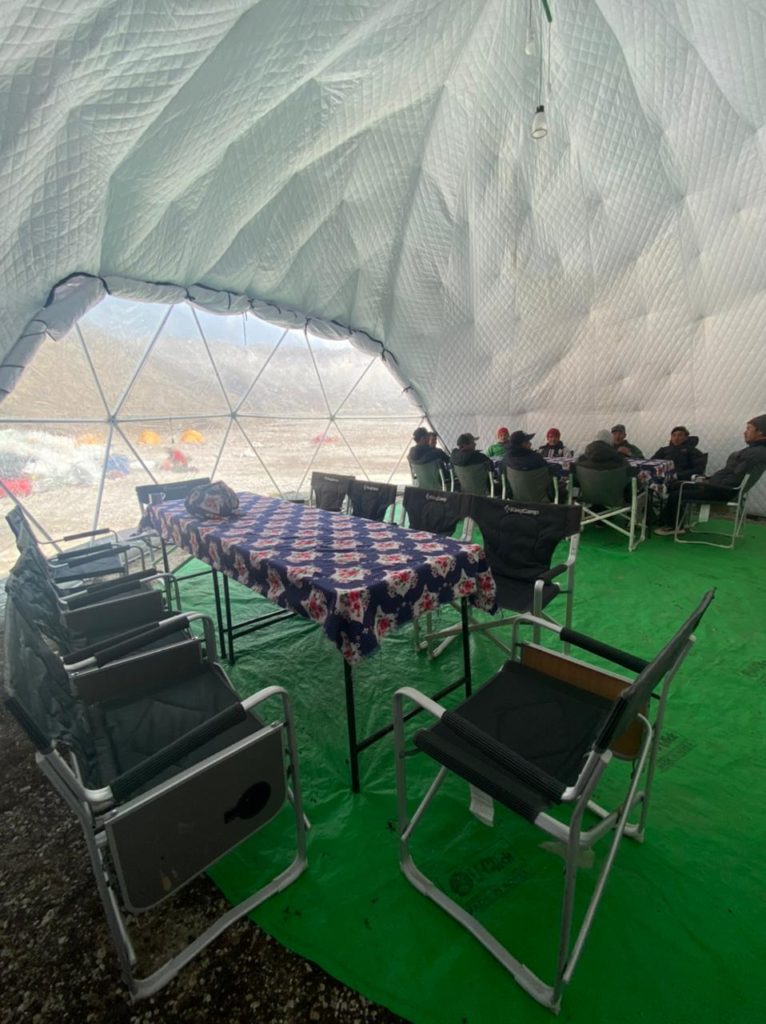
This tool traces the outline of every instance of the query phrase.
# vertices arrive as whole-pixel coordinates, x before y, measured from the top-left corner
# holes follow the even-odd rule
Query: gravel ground
[[[127,999],[91,873],[81,829],[34,764],[32,746],[4,709],[0,714],[0,976],[2,980],[0,1023],[99,1022],[142,1024],[146,1022],[257,1022],[261,1024],[291,1024],[299,1022],[402,1022],[399,1018],[338,983],[314,964],[286,950],[247,919],[235,924],[192,962],[158,995],[132,1007]],[[214,885],[204,877],[185,890],[158,913],[145,915],[137,921],[139,962],[155,966],[189,936],[196,934],[227,905]]]

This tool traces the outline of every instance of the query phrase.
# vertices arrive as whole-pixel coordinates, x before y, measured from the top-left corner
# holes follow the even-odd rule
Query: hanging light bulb
[[[533,139],[539,139],[544,138],[547,134],[548,128],[544,105],[541,104],[537,106],[530,130],[530,134]]]

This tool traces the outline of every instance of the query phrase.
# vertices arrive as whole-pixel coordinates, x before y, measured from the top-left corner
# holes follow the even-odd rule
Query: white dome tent
[[[671,2],[660,7],[615,0],[568,0],[554,5],[551,29],[540,5],[502,0],[403,0],[372,6],[360,0],[210,3],[199,9],[183,4],[60,3],[11,5],[4,27],[3,136],[0,171],[3,193],[0,344],[3,389],[10,390],[44,335],[56,338],[104,292],[154,301],[190,300],[216,310],[257,309],[274,322],[349,333],[369,351],[390,353],[389,365],[449,443],[466,428],[486,437],[499,423],[539,431],[555,423],[576,446],[617,419],[645,449],[661,443],[678,420],[700,434],[712,468],[739,443],[744,417],[763,412],[762,375],[754,371],[766,307],[765,37],[763,5]],[[543,99],[549,131],[543,139],[530,138],[531,117]],[[750,508],[766,512],[766,485],[761,483]]]

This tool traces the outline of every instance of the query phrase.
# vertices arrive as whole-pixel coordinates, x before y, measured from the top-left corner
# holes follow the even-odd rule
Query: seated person
[[[677,426],[672,428],[669,444],[658,449],[651,458],[672,461],[675,467],[676,477],[680,480],[690,480],[692,476],[701,474],[704,470],[706,460],[704,455],[696,446],[698,442],[698,436],[690,435],[686,426]]]
[[[478,438],[470,433],[462,433],[457,439],[457,447],[451,452],[451,460],[453,465],[460,467],[478,465],[485,465],[488,472],[492,469],[492,463],[490,458],[482,452],[476,450],[476,442]]]
[[[627,440],[625,426],[622,424],[617,424],[611,428],[612,445],[619,452],[628,458],[637,459],[643,459],[644,455],[638,447]]]
[[[497,441],[488,447],[486,454],[491,458],[501,458],[505,456],[508,450],[509,434],[508,428],[504,427],[498,427],[496,434]]]
[[[547,431],[546,438],[546,443],[538,449],[539,453],[545,458],[552,457],[562,457],[565,453],[565,447],[560,435],[560,431],[556,428],[551,428]]]
[[[509,445],[502,463],[505,467],[515,470],[532,470],[548,466],[543,456],[532,450],[530,442],[535,435],[518,430],[513,432],[509,438]]]
[[[595,439],[586,446],[584,453],[579,456],[575,465],[590,469],[606,470],[629,466],[626,456],[614,447],[611,433],[605,430],[598,432]]]
[[[433,448],[437,447],[438,435],[436,432],[429,432],[428,441],[429,445]]]
[[[417,427],[412,436],[415,443],[410,449],[407,457],[409,462],[416,465],[432,462],[439,462],[446,466],[450,465],[449,455],[443,450],[431,445],[429,440],[430,432],[423,427]]]
[[[746,447],[730,454],[724,467],[709,477],[684,487],[684,496],[699,500],[720,501],[725,502],[731,500],[746,475],[750,476],[749,485],[753,485],[766,470],[766,413],[755,417],[747,422],[744,434]],[[674,534],[682,481],[671,481],[668,487],[668,497],[661,516],[662,525],[654,530],[655,534],[664,535]]]

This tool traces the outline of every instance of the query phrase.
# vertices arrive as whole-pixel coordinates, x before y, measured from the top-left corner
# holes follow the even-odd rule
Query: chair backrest
[[[408,459],[413,485],[418,488],[432,490],[446,490],[446,482],[439,462],[435,460],[427,463],[414,463]]]
[[[534,580],[550,568],[555,548],[561,540],[579,533],[582,510],[578,505],[534,504],[501,499],[472,497],[468,513],[482,532],[485,552],[492,572],[497,576],[521,580]]]
[[[520,470],[506,467],[506,475],[511,491],[511,496],[514,500],[522,502],[545,503],[551,501],[552,481],[552,475],[550,469],[546,466],[531,470]]]
[[[471,496],[457,492],[432,491],[425,488],[405,487],[403,499],[403,506],[411,528],[443,535],[452,535],[458,522],[469,514],[468,509]]]
[[[489,495],[491,491],[491,475],[486,464],[481,465],[454,466],[454,472],[460,484],[462,492],[480,495]]]
[[[618,698],[609,715],[594,746],[596,750],[602,751],[614,743],[630,726],[647,703],[651,695],[658,687],[667,673],[684,653],[684,649],[689,643],[691,637],[714,597],[716,591],[710,590],[704,596],[698,606],[671,639],[645,667],[631,684]]]
[[[153,495],[163,495],[162,500],[170,501],[187,497],[197,487],[211,484],[211,477],[198,478],[140,485],[136,486],[135,490],[141,512],[145,512],[152,499]]]
[[[617,467],[603,470],[583,467],[575,463],[575,471],[580,490],[580,501],[588,505],[596,504],[611,508],[621,507],[626,505],[624,490],[630,479],[628,467]]]
[[[34,621],[42,628],[44,632],[60,646],[65,645],[66,631],[62,624],[56,595],[48,571],[48,565],[35,548],[29,547],[21,554],[6,580],[6,592],[16,596],[23,601]]]
[[[397,494],[397,488],[396,484],[354,480],[350,486],[349,494],[352,514],[361,518],[382,522],[389,507],[395,507]]]
[[[310,489],[310,503],[321,510],[336,512],[341,511],[355,477],[314,471],[311,476]]]
[[[54,741],[60,741],[73,749],[85,772],[95,765],[95,751],[84,709],[71,690],[68,675],[60,659],[48,646],[36,624],[33,610],[18,592],[10,591],[6,602],[5,625],[5,666],[4,683],[8,707],[40,750]]]

